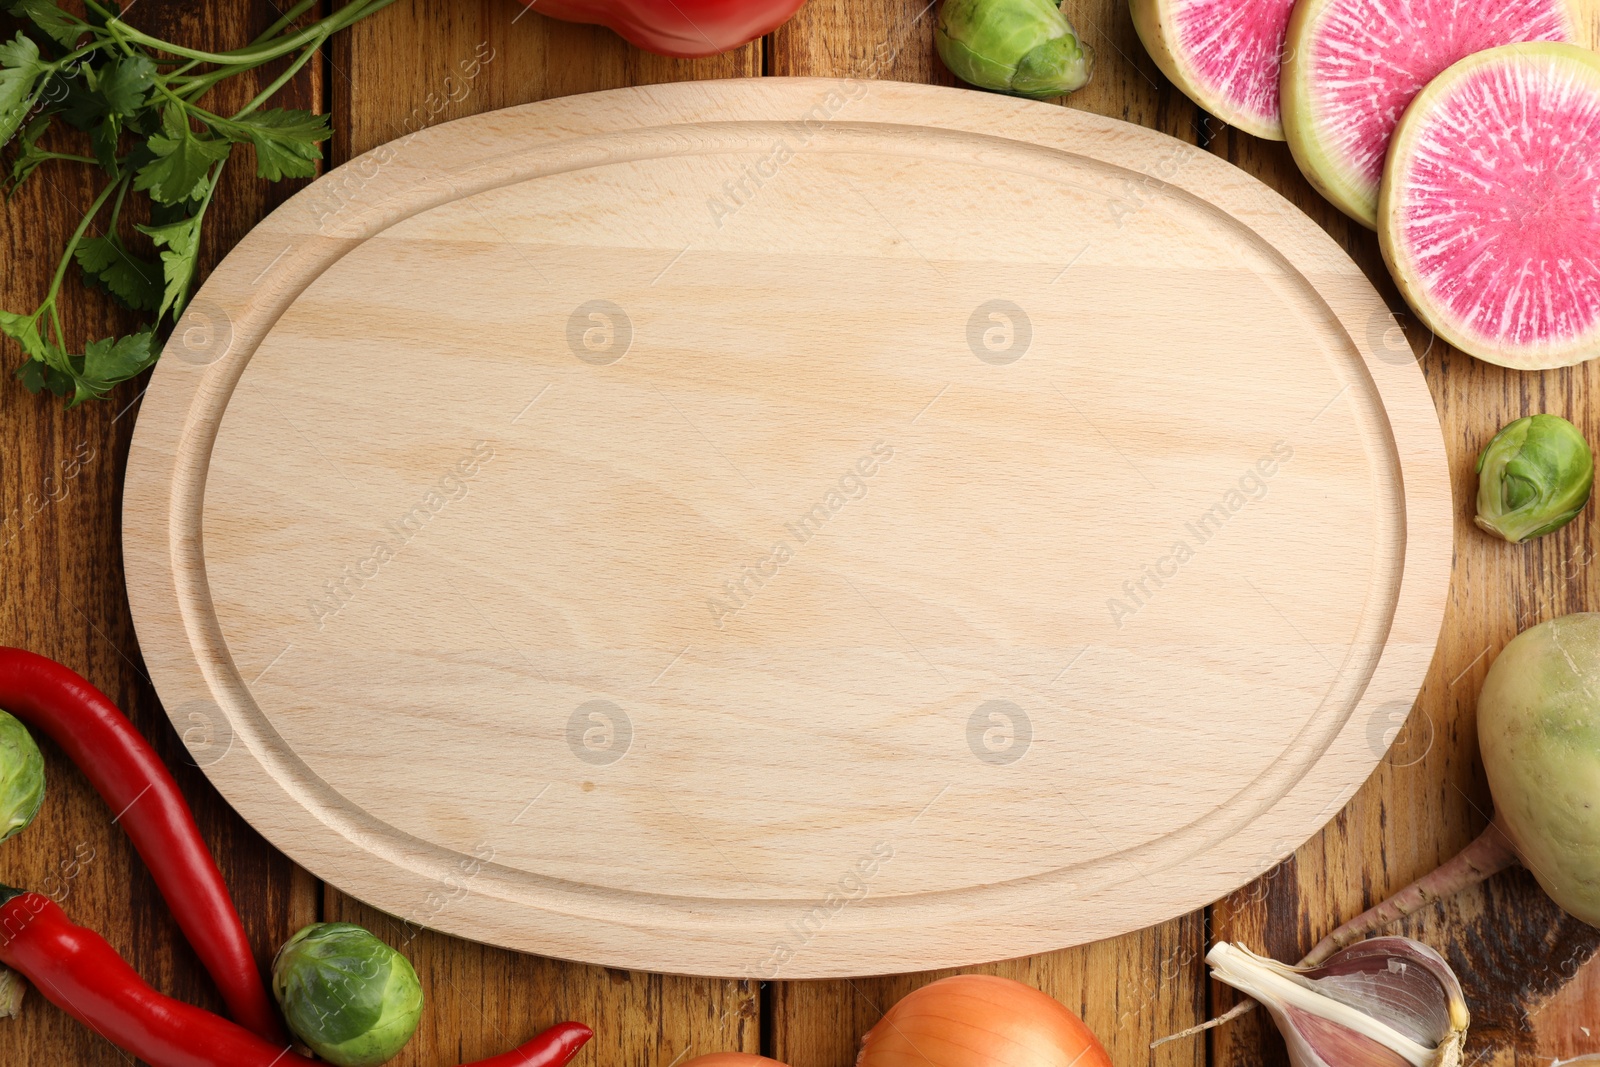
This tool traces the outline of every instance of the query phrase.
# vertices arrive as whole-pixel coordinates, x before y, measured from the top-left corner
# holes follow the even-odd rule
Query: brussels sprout
[[[18,833],[30,824],[41,807],[45,790],[45,770],[42,754],[23,724],[6,712],[0,710],[0,840],[4,840]]]
[[[416,1030],[424,1003],[420,983],[410,961],[360,926],[344,923],[318,923],[305,927],[282,946],[272,966],[273,990],[290,1030],[321,1058],[340,1067],[374,1067],[396,1056]]]
[[[1592,452],[1579,430],[1569,422],[1555,415],[1542,414],[1519,419],[1502,428],[1481,452],[1475,469],[1479,476],[1476,523],[1485,530],[1515,544],[1554,531],[1569,522],[1588,503],[1593,479]]]
[[[1093,50],[1084,44],[1057,5],[1047,0],[944,0],[935,28],[936,48],[947,67],[962,80],[981,87],[1033,98],[1055,97],[1075,91],[1089,82],[1093,65]]]

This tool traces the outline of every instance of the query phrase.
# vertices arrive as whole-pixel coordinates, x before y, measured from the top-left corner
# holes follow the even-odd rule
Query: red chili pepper
[[[165,996],[148,986],[101,936],[76,924],[53,902],[41,895],[0,887],[0,962],[23,974],[48,1000],[125,1051],[156,1067],[327,1067],[319,1062],[295,1054],[287,1044],[269,1042],[222,1017]],[[517,1049],[466,1067],[564,1067],[593,1034],[589,1027],[568,1021],[546,1030]]]
[[[587,1025],[571,1022],[562,1022],[544,1031],[522,1046],[502,1054],[462,1067],[564,1067],[594,1034]]]
[[[152,874],[176,921],[216,984],[233,1018],[259,1036],[280,1046],[287,1040],[231,897],[178,786],[154,750],[111,700],[77,673],[49,659],[21,649],[0,647],[0,707],[56,742],[88,778],[112,810]]]
[[[686,58],[704,57],[727,51],[767,34],[793,16],[805,0],[522,0],[527,6],[557,19],[606,26],[640,48],[663,55]]]

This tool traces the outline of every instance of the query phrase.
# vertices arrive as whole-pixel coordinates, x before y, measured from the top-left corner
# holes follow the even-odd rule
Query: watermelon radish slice
[[[1285,133],[1295,159],[1313,185],[1344,212],[1368,227],[1375,226],[1377,197],[1388,144],[1396,122],[1417,92],[1448,66],[1476,52],[1510,43],[1544,41],[1577,42],[1580,22],[1571,0],[1304,0],[1295,9],[1289,24],[1281,90]]]
[[[1380,192],[1378,211],[1380,247],[1399,287],[1421,319],[1445,340],[1479,359],[1519,369],[1557,368],[1600,356],[1600,55],[1567,44],[1513,44],[1479,53],[1451,66],[1416,96],[1395,130]]]
[[[1131,0],[1132,20],[1142,41],[1165,75],[1202,109],[1238,128],[1264,139],[1284,140],[1279,101],[1280,64],[1289,18],[1295,0]]]

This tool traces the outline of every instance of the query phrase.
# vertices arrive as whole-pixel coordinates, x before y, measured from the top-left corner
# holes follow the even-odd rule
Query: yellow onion
[[[915,991],[896,1003],[864,1038],[856,1067],[1109,1067],[1111,1060],[1095,1036],[1077,1015],[1045,993],[1006,978],[978,975],[961,975],[940,980]]]

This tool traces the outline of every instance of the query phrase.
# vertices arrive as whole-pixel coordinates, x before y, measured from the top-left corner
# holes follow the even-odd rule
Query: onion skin
[[[1600,926],[1600,613],[1578,613],[1549,620],[1523,632],[1508,644],[1490,668],[1478,701],[1477,719],[1481,753],[1495,805],[1495,820],[1544,891],[1566,912],[1589,925]]]
[[[1010,979],[981,975],[960,975],[937,981],[902,998],[864,1038],[856,1067],[1111,1067],[1111,1060],[1095,1036],[1076,1014],[1045,993]]]

